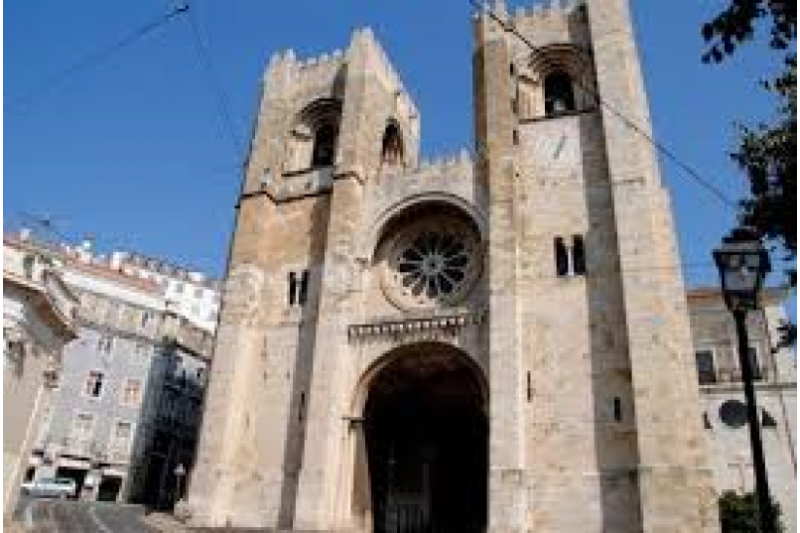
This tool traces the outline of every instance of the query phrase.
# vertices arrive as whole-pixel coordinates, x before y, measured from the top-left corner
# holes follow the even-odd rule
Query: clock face
[[[580,164],[579,146],[577,132],[577,123],[562,119],[539,123],[527,133],[530,139],[524,146],[531,146],[527,156],[531,158],[532,165],[538,169],[540,175],[545,176],[561,175],[576,171]]]

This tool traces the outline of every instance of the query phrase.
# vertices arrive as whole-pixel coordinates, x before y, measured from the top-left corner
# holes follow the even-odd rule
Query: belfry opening
[[[444,532],[455,531],[466,533],[484,531],[486,526],[488,429],[485,411],[485,401],[480,372],[463,353],[455,349],[435,344],[424,344],[404,349],[379,370],[371,382],[364,413],[364,425],[368,462],[373,528],[376,533]]]

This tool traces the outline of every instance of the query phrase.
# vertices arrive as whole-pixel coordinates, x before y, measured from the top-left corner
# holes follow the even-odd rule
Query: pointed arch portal
[[[377,371],[371,380],[364,410],[364,423],[373,527],[376,533],[388,533],[456,531],[464,533],[484,531],[486,525],[488,430],[485,412],[485,388],[480,371],[467,356],[455,349],[435,344],[423,344],[391,354],[390,360]]]

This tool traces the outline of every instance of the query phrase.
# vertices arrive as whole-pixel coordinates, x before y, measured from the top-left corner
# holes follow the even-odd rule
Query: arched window
[[[341,102],[334,99],[320,99],[311,103],[298,113],[289,133],[286,147],[285,158],[281,167],[283,174],[303,172],[315,168],[332,166],[335,162],[341,116]]]
[[[314,136],[314,141],[312,155],[312,167],[330,166],[334,164],[335,146],[336,146],[337,128],[332,124],[324,124],[315,131]]]
[[[545,77],[544,84],[545,112],[547,116],[551,116],[566,112],[573,111],[576,109],[572,80],[568,74],[562,71],[553,71]]]
[[[401,165],[403,161],[404,152],[402,136],[399,128],[395,123],[390,123],[385,130],[382,141],[382,162],[391,165]]]

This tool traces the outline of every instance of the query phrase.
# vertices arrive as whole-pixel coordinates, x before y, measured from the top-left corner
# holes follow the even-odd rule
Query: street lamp
[[[749,355],[749,345],[746,323],[747,312],[759,308],[759,294],[767,274],[770,270],[769,258],[756,233],[751,228],[736,228],[712,254],[719,270],[725,302],[734,319],[737,334],[739,359],[745,395],[759,512],[760,532],[765,533],[774,533],[776,530],[769,490],[760,431],[758,412],[753,384],[753,373],[752,362]]]
[[[186,474],[186,470],[183,463],[179,463],[175,469],[174,474],[176,478],[177,501],[181,500],[183,496],[183,481]]]

